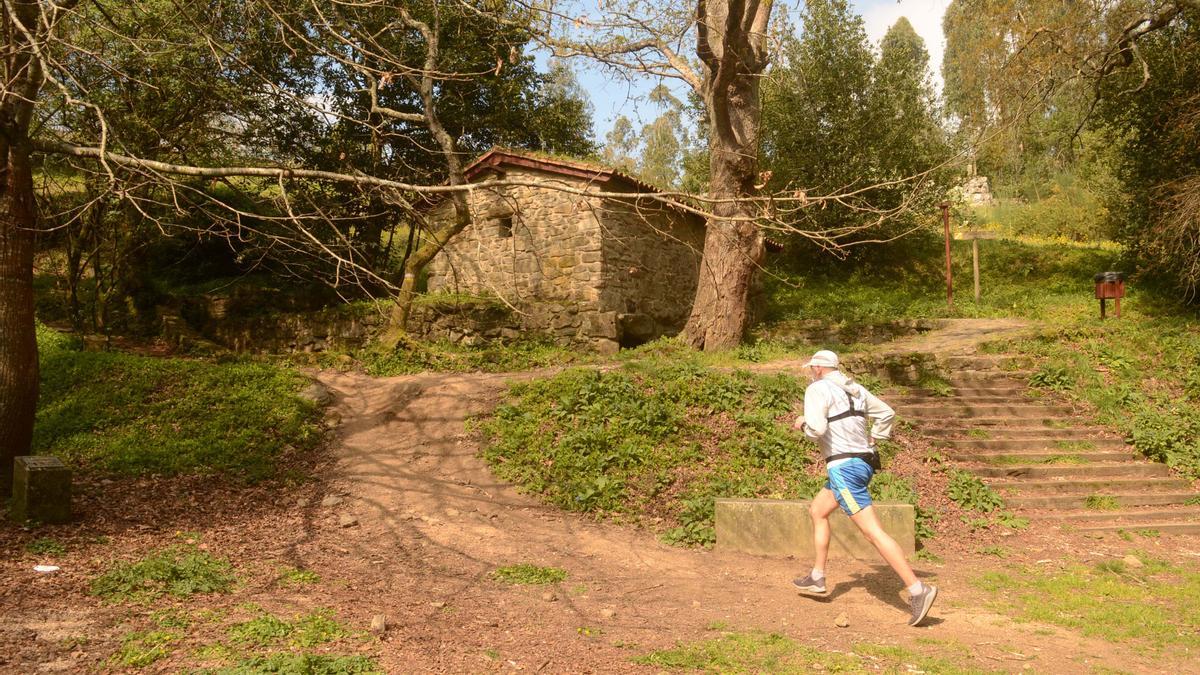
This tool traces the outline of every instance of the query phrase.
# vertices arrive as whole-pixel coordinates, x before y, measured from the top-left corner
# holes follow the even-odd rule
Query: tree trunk
[[[753,218],[756,214],[754,204],[744,199],[757,193],[754,186],[758,175],[758,140],[761,115],[758,78],[765,65],[765,56],[756,50],[756,27],[747,28],[749,18],[757,15],[757,26],[764,26],[769,12],[769,2],[763,7],[745,6],[746,18],[739,26],[746,31],[741,37],[733,34],[736,23],[727,19],[728,6],[710,5],[711,25],[725,25],[725,31],[715,34],[702,30],[700,55],[707,67],[702,89],[709,119],[710,179],[709,196],[716,200],[711,211],[717,216],[709,219],[695,300],[683,334],[685,341],[695,348],[713,351],[736,347],[742,339],[750,321],[749,298],[753,282],[764,256],[764,242],[759,228]]]
[[[387,329],[380,341],[385,348],[394,349],[405,340],[413,302],[416,297],[416,280],[437,254],[441,252],[450,238],[463,231],[471,222],[470,205],[465,194],[458,192],[451,195],[450,200],[453,206],[453,218],[438,229],[431,229],[430,234],[423,238],[423,243],[408,256],[400,290],[396,297]],[[465,182],[460,170],[451,180],[451,184],[461,184]],[[419,227],[414,223],[411,227]]]
[[[14,457],[30,453],[39,382],[32,274],[36,217],[29,145],[23,140],[6,148],[0,197],[0,495],[11,495]]]

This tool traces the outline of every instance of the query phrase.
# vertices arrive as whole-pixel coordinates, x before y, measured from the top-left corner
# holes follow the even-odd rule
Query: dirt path
[[[382,658],[389,670],[477,671],[519,669],[544,672],[630,672],[632,656],[683,641],[713,637],[710,627],[778,632],[819,649],[849,650],[856,644],[901,645],[920,653],[939,641],[965,647],[976,666],[1015,672],[1029,666],[1045,672],[1085,672],[1093,664],[1119,665],[1124,670],[1162,671],[1162,659],[1056,629],[1016,623],[984,609],[968,581],[990,562],[948,559],[943,566],[918,566],[919,572],[944,588],[930,625],[916,630],[905,626],[906,608],[893,573],[868,561],[832,560],[831,577],[838,585],[830,601],[817,602],[796,596],[788,582],[808,562],[666,547],[650,532],[591,520],[543,506],[493,478],[466,429],[469,418],[490,412],[505,388],[506,376],[435,374],[383,379],[325,372],[320,380],[335,393],[335,410],[340,416],[336,491],[345,501],[321,511],[317,523],[321,532],[308,557],[324,557],[354,584],[337,595],[345,602],[348,591],[361,618],[385,612],[393,624]],[[571,577],[554,589],[503,586],[486,576],[496,567],[518,562],[564,567]],[[943,334],[929,334],[896,346],[967,346],[981,335],[960,322]],[[1010,322],[984,323],[988,338],[1024,328]],[[843,612],[851,619],[849,628],[834,628],[835,617]],[[1030,540],[1035,551],[1056,544]],[[341,527],[340,518],[356,518],[355,526]]]
[[[340,417],[330,452],[335,463],[294,486],[212,486],[209,479],[84,481],[76,496],[76,522],[29,532],[9,523],[0,529],[0,673],[112,671],[113,657],[130,635],[155,628],[157,611],[173,607],[196,620],[167,656],[141,672],[172,672],[196,667],[198,650],[229,640],[229,624],[253,616],[255,606],[285,618],[329,607],[348,628],[364,632],[378,614],[389,623],[379,642],[347,638],[328,648],[375,656],[389,673],[432,672],[626,673],[655,671],[630,659],[683,642],[717,638],[725,631],[779,633],[816,650],[848,652],[858,645],[895,646],[985,671],[1087,672],[1102,666],[1133,672],[1195,671],[1185,657],[1083,637],[1072,631],[1011,620],[988,609],[989,597],[971,583],[983,572],[1021,563],[1104,560],[1140,545],[1159,558],[1200,551],[1195,539],[1142,540],[1133,544],[1027,531],[1005,541],[1006,559],[980,555],[975,540],[933,540],[944,565],[917,564],[918,572],[943,588],[928,627],[909,629],[901,590],[891,571],[869,561],[831,560],[832,598],[819,602],[795,595],[789,582],[810,562],[666,546],[652,531],[561,512],[498,482],[479,458],[468,420],[491,412],[513,375],[433,374],[381,379],[332,371],[319,376],[334,395],[332,414]],[[118,559],[133,560],[192,535],[207,549],[235,562],[240,581],[234,592],[160,601],[150,606],[107,603],[88,594],[89,583]],[[1023,327],[1002,322],[953,322],[939,330],[880,348],[955,351]],[[519,563],[556,566],[569,572],[567,581],[548,587],[504,585],[488,577],[496,567]],[[55,559],[63,571],[39,576],[31,567],[42,559],[25,551],[26,542],[43,535],[67,541],[69,552]],[[316,571],[320,582],[301,586],[280,583],[284,567]],[[903,672],[914,668],[868,659],[863,662]],[[834,619],[844,612],[851,625],[837,629]],[[778,362],[767,365],[779,371],[793,366]]]

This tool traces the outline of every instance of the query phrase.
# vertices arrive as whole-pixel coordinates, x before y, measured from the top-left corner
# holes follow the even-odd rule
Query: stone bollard
[[[30,520],[48,524],[69,522],[71,518],[71,471],[55,456],[17,456],[14,463],[14,477],[10,516],[19,523]]]

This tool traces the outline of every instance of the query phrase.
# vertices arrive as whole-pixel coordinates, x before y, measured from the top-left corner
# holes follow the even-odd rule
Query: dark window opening
[[[509,215],[510,216],[505,216],[498,219],[498,233],[500,237],[505,238],[513,237],[513,216]]]

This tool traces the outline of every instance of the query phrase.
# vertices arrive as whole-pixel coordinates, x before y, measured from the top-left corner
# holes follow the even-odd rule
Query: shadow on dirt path
[[[432,374],[376,379],[359,374],[326,372],[319,378],[335,395],[334,409],[339,416],[335,489],[341,501],[317,516],[319,556],[354,582],[338,596],[351,592],[362,616],[385,611],[395,623],[383,652],[388,668],[460,671],[523,669],[545,672],[626,672],[639,670],[630,657],[682,641],[714,637],[709,627],[778,632],[816,648],[848,650],[859,643],[905,646],[918,652],[931,640],[965,645],[976,667],[1014,671],[1030,666],[1045,672],[1078,672],[1093,658],[1129,670],[1160,671],[1162,662],[1061,630],[1018,624],[981,607],[967,580],[986,567],[988,561],[950,561],[939,567],[918,564],[918,573],[941,584],[942,594],[927,627],[906,627],[907,609],[898,580],[874,561],[832,560],[829,568],[835,588],[827,600],[815,601],[794,594],[789,583],[808,561],[754,557],[726,552],[676,548],[660,543],[653,532],[597,521],[551,508],[495,479],[478,455],[476,440],[467,432],[468,420],[494,409],[510,380],[531,374]],[[968,350],[981,340],[1011,335],[1028,327],[1017,321],[949,322],[944,329],[888,346],[897,350]],[[553,587],[509,587],[488,578],[495,567],[516,563],[551,565],[568,570],[569,580]],[[835,616],[847,614],[850,627],[834,628]],[[783,371],[789,363],[762,364]]]

